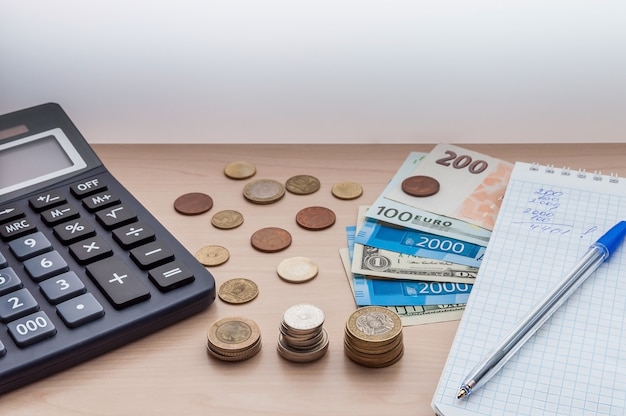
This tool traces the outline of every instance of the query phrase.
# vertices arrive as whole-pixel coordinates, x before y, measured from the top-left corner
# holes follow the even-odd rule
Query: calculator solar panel
[[[215,283],[213,277],[139,201],[107,171],[60,106],[51,103],[0,116],[0,394],[14,389],[123,345],[201,311],[215,300]]]

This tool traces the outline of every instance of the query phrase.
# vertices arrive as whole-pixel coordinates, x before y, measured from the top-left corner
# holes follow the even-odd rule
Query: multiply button
[[[126,264],[118,258],[112,257],[86,266],[87,272],[116,309],[121,309],[150,298],[150,293],[148,289]]]

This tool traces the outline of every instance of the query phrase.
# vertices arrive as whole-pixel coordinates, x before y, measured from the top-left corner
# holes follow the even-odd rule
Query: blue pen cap
[[[605,247],[608,251],[609,256],[616,250],[626,236],[626,221],[621,221],[615,225],[609,230],[601,237],[597,240],[596,244],[599,244]]]

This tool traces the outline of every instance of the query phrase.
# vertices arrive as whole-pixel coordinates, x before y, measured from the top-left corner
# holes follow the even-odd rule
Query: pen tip
[[[467,390],[461,388],[457,394],[457,399],[460,399],[467,395]]]

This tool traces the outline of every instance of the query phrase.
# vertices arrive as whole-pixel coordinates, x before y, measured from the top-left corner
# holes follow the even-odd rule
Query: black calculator
[[[213,277],[140,202],[111,175],[59,105],[49,103],[0,116],[0,394],[62,370],[137,339],[203,310],[215,300],[215,282]]]

